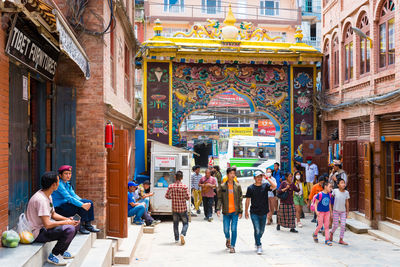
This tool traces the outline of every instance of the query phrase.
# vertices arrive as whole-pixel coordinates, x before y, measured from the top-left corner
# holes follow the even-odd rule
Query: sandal
[[[325,243],[326,245],[331,246],[332,246],[332,242],[328,240],[326,240]]]
[[[329,240],[332,241],[333,241],[333,234],[334,233],[330,232],[330,236]]]
[[[312,234],[313,238],[315,243],[318,243],[318,235]]]
[[[348,243],[347,243],[342,240],[341,241],[340,239],[339,244],[344,245],[346,245],[347,247]]]

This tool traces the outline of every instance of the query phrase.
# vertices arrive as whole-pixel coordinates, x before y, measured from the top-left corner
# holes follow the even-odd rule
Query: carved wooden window
[[[381,9],[379,23],[379,67],[382,68],[386,67],[395,63],[395,5],[393,0],[386,0],[383,5]]]
[[[362,75],[369,72],[370,70],[370,44],[368,39],[364,38],[358,38],[360,43],[359,47],[360,59],[359,64],[360,62],[360,74]],[[360,21],[359,28],[362,32],[368,36],[370,35],[370,29],[369,20],[367,14],[365,13],[362,17]]]
[[[330,89],[330,48],[329,43],[327,42],[324,47],[324,52],[323,50],[324,55],[323,70],[323,81],[325,91]]]
[[[339,85],[339,46],[338,37],[335,37],[333,40],[333,69],[334,81],[334,85],[337,86]]]
[[[350,24],[348,24],[345,31],[344,46],[344,63],[345,71],[344,75],[345,81],[348,81],[353,78],[353,31]]]

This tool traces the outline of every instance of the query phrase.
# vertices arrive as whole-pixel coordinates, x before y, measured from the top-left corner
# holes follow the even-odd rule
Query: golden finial
[[[163,31],[163,26],[162,28],[161,21],[158,19],[156,19],[155,22],[155,27],[154,25],[153,29],[155,33],[155,36],[161,36],[161,32]]]
[[[296,30],[296,34],[294,36],[296,40],[297,43],[300,43],[302,41],[303,37],[302,30],[300,26],[298,26]]]
[[[231,4],[229,4],[229,8],[228,13],[224,21],[224,24],[227,26],[234,26],[234,23],[236,23],[236,19],[233,14],[231,7]]]

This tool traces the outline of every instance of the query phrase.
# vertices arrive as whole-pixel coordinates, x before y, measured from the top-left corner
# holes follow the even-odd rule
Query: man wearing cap
[[[133,182],[130,182],[130,188],[132,189],[128,190],[132,193],[134,202],[140,204],[144,204],[145,210],[142,216],[143,220],[144,219],[147,226],[153,226],[161,222],[162,221],[156,220],[150,215],[149,210],[150,204],[149,197],[153,195],[153,193],[150,193],[150,183],[147,179],[142,185],[139,185]],[[145,193],[145,189],[143,188],[148,187],[148,193]],[[131,206],[129,203],[133,203],[128,201],[128,207]],[[128,211],[129,213],[129,208]]]
[[[335,159],[334,161],[333,159],[333,170],[329,177],[329,182],[332,183],[334,188],[338,188],[338,184],[337,182],[339,178],[344,180],[346,185],[347,185],[348,179],[346,172],[342,169],[342,162],[339,160]]]
[[[312,158],[311,156],[307,156],[306,161],[308,162],[304,163],[296,161],[295,162],[305,168],[306,177],[307,187],[308,191],[310,192],[314,184],[315,183],[316,183],[319,173],[318,168],[318,166],[312,162]]]
[[[269,191],[276,189],[276,182],[271,179],[271,176],[266,176],[267,183],[262,183],[263,178],[264,174],[260,171],[255,171],[254,177],[255,183],[247,188],[247,191],[245,196],[246,200],[245,205],[245,218],[247,219],[250,217],[253,223],[255,243],[257,247],[257,254],[262,254],[262,250],[261,239],[264,232],[267,218],[267,215],[269,211],[268,199],[268,195]],[[250,205],[251,200],[250,215],[249,214],[248,209]]]
[[[128,184],[128,217],[136,216],[134,218],[134,223],[137,225],[142,225],[143,223],[142,219],[141,219],[144,214],[146,210],[146,204],[144,203],[138,203],[135,199],[135,192],[138,186],[139,185],[131,181],[129,181]]]
[[[78,214],[81,218],[80,233],[84,234],[88,234],[91,232],[99,232],[100,230],[94,227],[91,223],[94,219],[94,211],[93,202],[90,200],[80,198],[75,192],[70,182],[72,174],[72,166],[66,165],[62,165],[58,170],[60,183],[58,189],[52,193],[52,197],[54,204],[56,212],[61,215],[66,217],[70,217]]]

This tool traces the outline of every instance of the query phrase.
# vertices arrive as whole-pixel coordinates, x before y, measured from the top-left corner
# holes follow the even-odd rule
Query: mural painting
[[[290,112],[288,67],[280,65],[256,65],[234,64],[197,64],[173,63],[172,81],[173,95],[173,126],[172,130],[173,140],[172,144],[176,146],[183,145],[179,132],[180,125],[186,117],[194,111],[206,109],[208,104],[213,97],[218,94],[232,89],[250,100],[255,111],[261,113],[268,114],[281,126],[281,162],[284,169],[290,168],[289,165],[290,116]]]
[[[147,138],[168,144],[169,138],[169,83],[170,79],[169,74],[169,63],[165,63],[149,62],[147,68],[148,68],[147,87],[147,94],[146,98],[147,102],[147,119],[148,123],[147,130]]]
[[[302,161],[303,157],[303,152],[302,144],[304,140],[314,140],[314,112],[313,103],[314,85],[313,68],[293,68],[293,80],[294,122],[294,155],[297,160]]]

